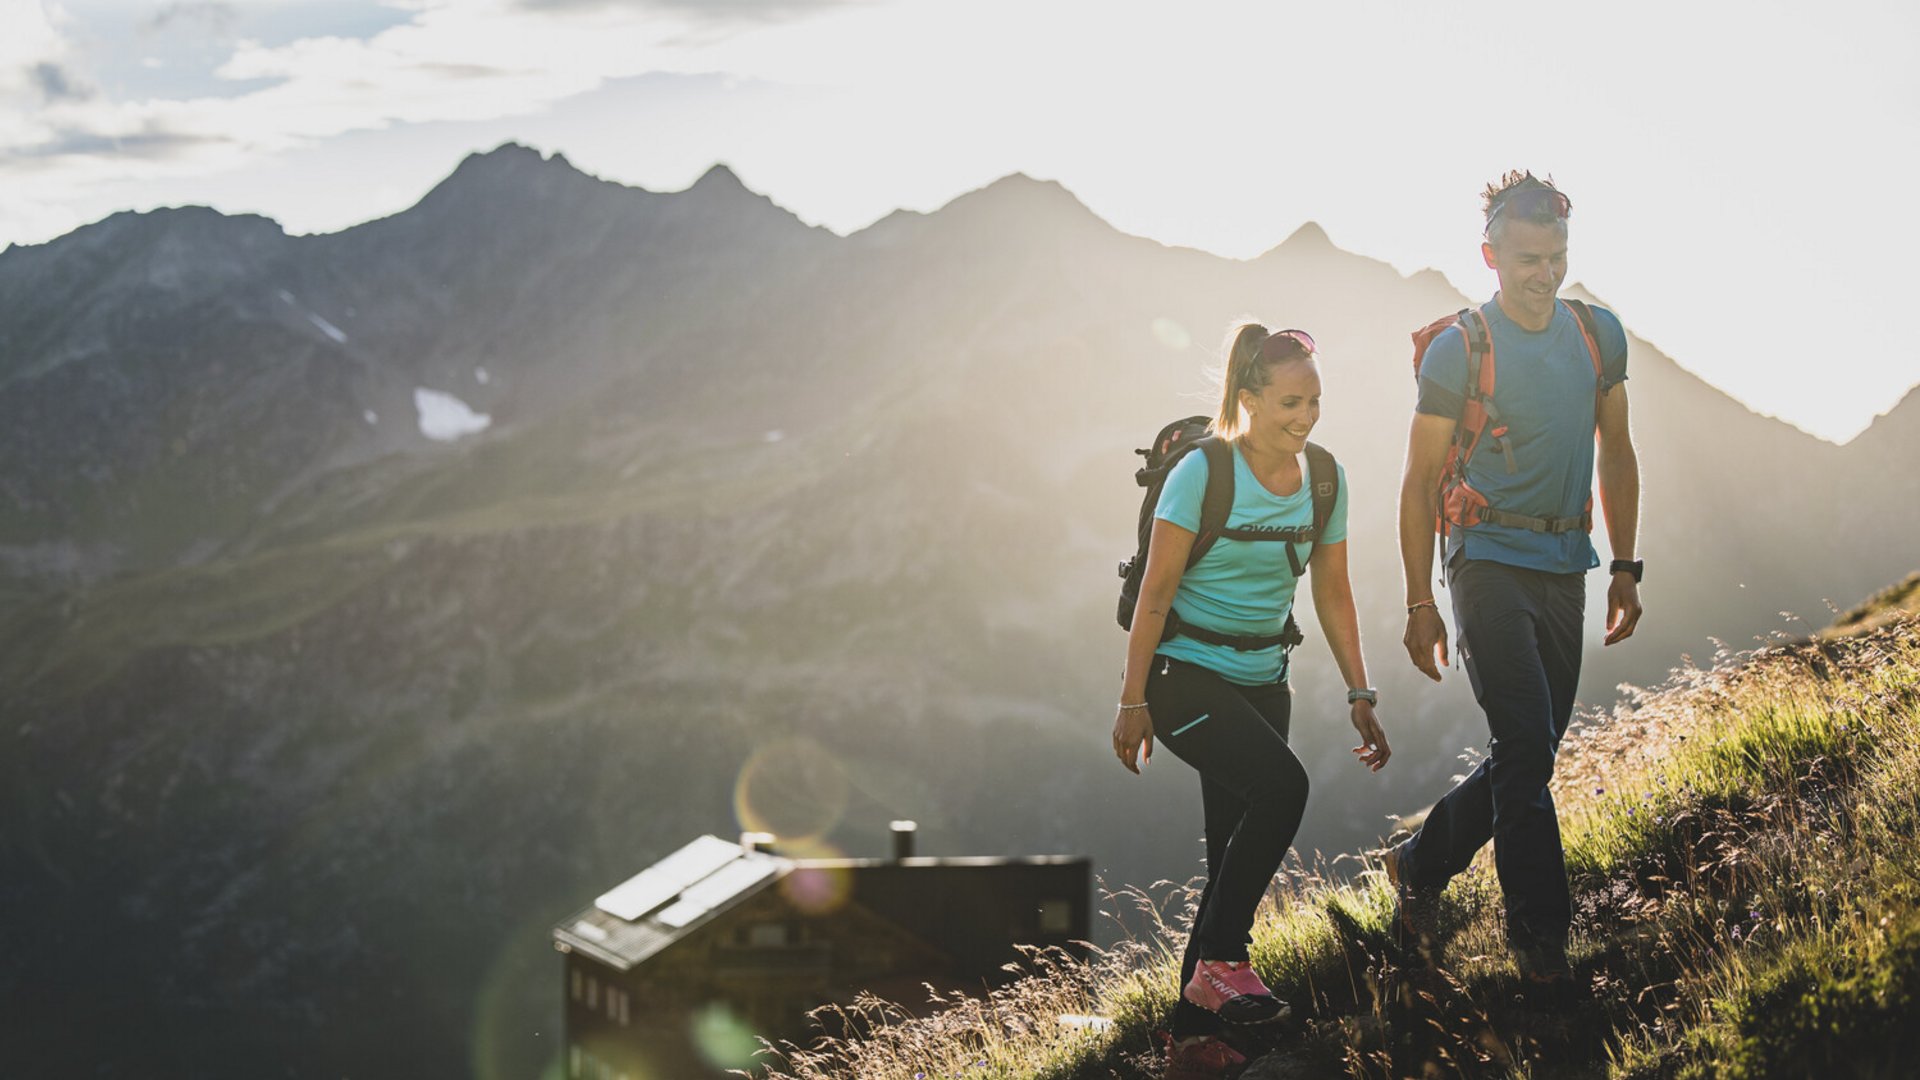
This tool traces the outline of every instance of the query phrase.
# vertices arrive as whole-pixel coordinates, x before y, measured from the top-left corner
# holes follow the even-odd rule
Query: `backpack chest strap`
[[[1306,567],[1295,549],[1294,544],[1315,544],[1321,531],[1315,526],[1297,526],[1284,528],[1224,528],[1218,532],[1219,538],[1247,542],[1263,542],[1286,541],[1285,551],[1290,568],[1296,579],[1304,578]]]

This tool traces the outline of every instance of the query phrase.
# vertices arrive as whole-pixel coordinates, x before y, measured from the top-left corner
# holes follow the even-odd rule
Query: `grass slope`
[[[1573,957],[1587,999],[1556,1008],[1525,1001],[1503,944],[1499,896],[1487,855],[1447,893],[1448,936],[1437,972],[1403,965],[1388,941],[1389,893],[1376,872],[1349,883],[1293,866],[1276,884],[1255,928],[1254,963],[1276,992],[1294,1003],[1303,1021],[1248,1067],[1246,1079],[1317,1076],[1706,1078],[1711,1077],[1902,1077],[1920,1055],[1920,618],[1873,619],[1871,629],[1724,658],[1714,670],[1683,670],[1659,691],[1638,693],[1611,714],[1579,720],[1562,751],[1555,785],[1577,909]],[[1190,890],[1122,893],[1120,915],[1144,922],[1126,945],[1085,962],[1050,954],[1031,957],[1031,975],[983,1000],[954,999],[919,1020],[875,999],[841,1016],[866,1036],[771,1055],[773,1080],[929,1080],[937,1077],[1057,1080],[1157,1077],[1155,1037],[1172,1007],[1182,918]],[[1101,1017],[1095,1024],[1061,1024],[1066,1014]]]

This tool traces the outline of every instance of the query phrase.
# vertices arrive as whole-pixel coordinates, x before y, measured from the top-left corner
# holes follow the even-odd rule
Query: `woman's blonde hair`
[[[1260,323],[1249,320],[1235,324],[1230,328],[1225,346],[1227,360],[1221,404],[1211,426],[1213,433],[1222,438],[1231,439],[1237,437],[1243,429],[1239,397],[1242,390],[1258,395],[1270,383],[1273,369],[1280,363],[1296,359],[1311,359],[1314,353],[1303,346],[1295,345],[1283,350],[1262,350],[1273,333]],[[1298,335],[1290,333],[1285,336],[1290,341],[1297,339]]]

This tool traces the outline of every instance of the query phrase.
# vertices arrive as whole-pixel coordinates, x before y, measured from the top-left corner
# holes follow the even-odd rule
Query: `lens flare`
[[[822,838],[839,823],[848,805],[850,789],[845,769],[829,751],[808,737],[792,737],[772,742],[756,750],[741,770],[734,793],[735,812],[742,830],[772,833],[785,844],[804,843]]]
[[[780,880],[779,888],[783,896],[795,909],[809,916],[818,916],[836,911],[846,904],[852,893],[853,881],[851,870],[845,867],[808,865],[799,867]],[[795,845],[783,845],[781,855],[800,860],[837,860],[846,857],[839,850],[825,843],[814,842]]]
[[[719,1069],[746,1069],[755,1064],[755,1055],[761,1046],[755,1031],[722,1003],[712,1003],[696,1011],[689,1020],[689,1037],[692,1044],[708,1064]]]
[[[1155,338],[1164,346],[1175,351],[1184,351],[1192,345],[1191,335],[1184,326],[1172,319],[1162,316],[1154,319],[1151,324],[1151,330]]]

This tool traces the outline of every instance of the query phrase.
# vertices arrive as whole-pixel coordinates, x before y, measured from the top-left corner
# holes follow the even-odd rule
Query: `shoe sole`
[[[1255,995],[1243,995],[1224,1001],[1216,1009],[1183,993],[1183,1000],[1197,1007],[1213,1013],[1226,1023],[1238,1025],[1259,1025],[1278,1022],[1290,1015],[1291,1007],[1276,997]]]
[[[1253,1026],[1277,1023],[1285,1019],[1290,1013],[1290,1007],[1276,998],[1268,997],[1243,996],[1223,1003],[1216,1014],[1226,1023],[1244,1026]]]

